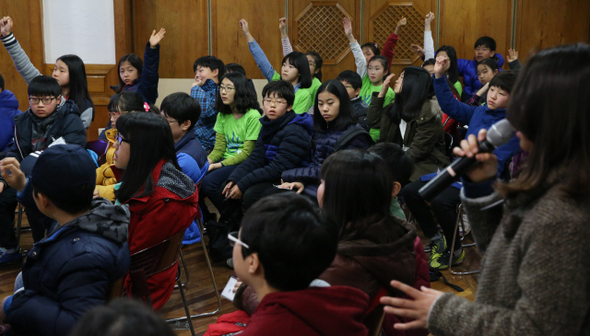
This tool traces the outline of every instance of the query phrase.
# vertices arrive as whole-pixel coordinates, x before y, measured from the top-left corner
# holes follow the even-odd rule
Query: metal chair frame
[[[458,228],[460,224],[464,233],[465,231],[463,219],[463,208],[461,203],[458,206],[456,224],[454,229],[454,233],[452,243],[450,249],[449,272],[455,275],[465,275],[476,274],[480,272],[480,270],[456,271],[452,270],[452,264],[454,253],[454,248],[458,233]],[[471,247],[475,247],[476,243],[472,243],[468,244],[462,244],[462,248]],[[461,234],[460,240],[462,241],[465,236]]]

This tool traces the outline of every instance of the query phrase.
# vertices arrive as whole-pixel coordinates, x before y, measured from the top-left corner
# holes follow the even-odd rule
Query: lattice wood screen
[[[344,32],[342,23],[344,17],[349,17],[352,21],[353,19],[344,9],[341,5],[335,2],[325,3],[317,3],[311,2],[295,20],[295,49],[302,52],[315,51],[319,53],[323,59],[323,64],[338,64],[350,51],[349,43]]]
[[[416,57],[410,49],[411,44],[417,44],[423,47],[424,39],[424,15],[417,10],[413,3],[390,3],[385,6],[372,17],[369,23],[369,40],[378,43],[380,48],[382,48],[387,38],[395,29],[397,23],[402,17],[406,17],[407,23],[405,26],[401,27],[399,32],[400,38],[395,48],[395,55],[392,64],[410,64]]]

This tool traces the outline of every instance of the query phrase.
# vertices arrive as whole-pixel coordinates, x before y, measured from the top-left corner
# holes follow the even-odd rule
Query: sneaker
[[[11,253],[0,251],[0,266],[15,262],[20,262],[22,259],[22,254],[18,251]]]
[[[437,255],[429,260],[429,267],[433,269],[442,270],[448,269],[449,265],[449,261],[451,253],[449,248],[442,253]],[[465,253],[463,249],[457,250],[459,251],[454,251],[453,255],[453,261],[452,266],[456,266],[460,264],[464,261],[465,257]]]
[[[434,238],[430,240],[430,242],[424,249],[426,253],[430,253],[432,254],[437,253],[441,253],[446,249],[447,245],[445,236],[439,233],[440,237],[441,238]]]

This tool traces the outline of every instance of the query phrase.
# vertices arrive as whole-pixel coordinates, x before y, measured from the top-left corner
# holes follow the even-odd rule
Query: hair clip
[[[149,112],[150,111],[150,107],[148,103],[146,101],[143,106],[145,110],[145,112]]]

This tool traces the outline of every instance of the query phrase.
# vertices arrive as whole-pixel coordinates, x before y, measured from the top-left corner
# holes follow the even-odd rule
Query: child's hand
[[[518,59],[518,51],[517,51],[513,49],[508,49],[508,54],[509,54],[508,58],[508,62],[512,62]]]
[[[25,188],[27,181],[25,175],[20,168],[20,163],[14,158],[4,158],[0,163],[0,173],[8,185],[17,190],[21,193]]]
[[[378,95],[379,98],[384,98],[390,86],[390,82],[396,74],[392,73],[386,77],[383,81],[382,87],[380,92]]]
[[[347,17],[346,16],[343,20],[343,24],[345,35],[350,38],[351,36],[352,38],[352,25],[351,20]]]
[[[404,17],[402,17],[402,19],[398,21],[397,25],[397,29],[398,28],[407,24],[407,19]]]
[[[421,56],[419,57],[424,57],[424,52],[422,47],[420,46],[415,44],[411,44],[411,51],[417,55]]]
[[[435,14],[431,12],[430,12],[426,15],[425,19],[425,23],[427,24],[430,24],[435,18]]]
[[[244,19],[241,19],[239,22],[240,27],[241,27],[243,32],[246,36],[250,35],[249,26],[248,22]]]
[[[4,37],[10,35],[12,26],[13,26],[13,22],[11,18],[7,16],[5,17],[4,17],[0,20],[1,32],[1,36]]]
[[[241,285],[243,282],[238,279],[238,281],[236,282],[232,291],[234,293],[236,293],[238,289]]]
[[[156,29],[155,31],[154,29],[149,40],[150,45],[153,50],[160,42],[163,38],[166,32],[164,28],[162,28],[159,30],[160,31],[156,33]]]
[[[287,36],[286,25],[287,27],[287,21],[286,17],[283,17],[279,19],[279,28],[281,35],[282,38],[286,38]]]
[[[194,78],[195,78],[195,82],[193,82],[192,87],[197,86],[201,86],[203,85],[205,81],[201,78],[199,74],[197,73]],[[212,164],[212,162],[209,163]]]
[[[452,152],[458,157],[466,156],[471,158],[475,157],[478,162],[466,175],[475,183],[486,181],[497,176],[498,162],[498,158],[492,153],[479,153],[479,149],[478,140],[482,141],[486,139],[487,133],[486,129],[481,129],[478,134],[476,139],[475,135],[471,134],[464,140],[460,141],[460,147],[455,147]]]
[[[235,183],[231,181],[227,183],[222,192],[222,193],[227,199],[228,195],[228,194],[235,184]]]
[[[292,190],[296,191],[297,194],[301,194],[303,191],[305,187],[302,182],[285,182],[278,186],[281,189],[285,189]]]
[[[488,82],[480,88],[477,92],[476,95],[481,97],[483,93],[487,91],[489,87],[489,82]]]
[[[443,76],[446,68],[447,70],[450,66],[450,60],[448,57],[444,56],[437,56],[436,58],[436,62],[434,66],[434,68],[435,78],[439,78]]]

